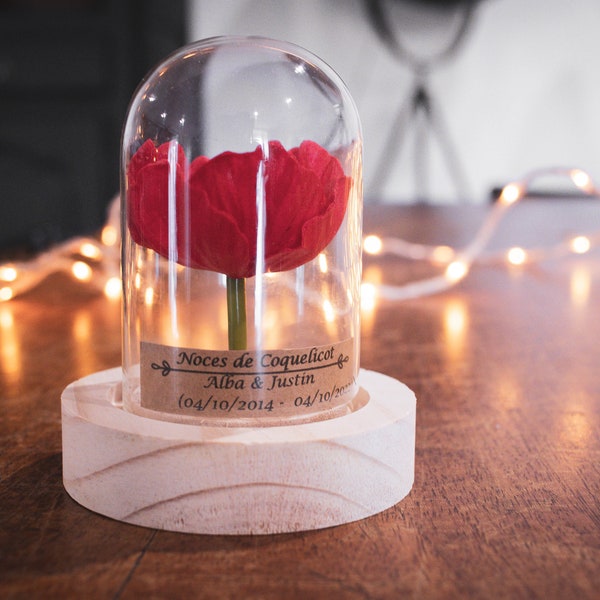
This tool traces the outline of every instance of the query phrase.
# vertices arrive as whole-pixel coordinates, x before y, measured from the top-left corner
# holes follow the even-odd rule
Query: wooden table
[[[399,302],[380,301],[363,317],[362,366],[399,378],[415,391],[418,399],[415,485],[409,496],[397,506],[364,521],[320,531],[259,537],[201,536],[155,531],[116,522],[90,512],[72,501],[62,487],[60,397],[63,388],[76,378],[120,364],[120,306],[57,276],[34,291],[0,307],[1,370],[0,381],[0,597],[5,598],[492,598],[598,598],[600,581],[600,253],[593,253],[516,268],[504,264],[478,265],[460,285],[440,294]],[[460,244],[469,241],[483,217],[483,207],[379,208],[366,211],[365,232],[396,234],[415,241]],[[600,208],[596,200],[562,202],[527,201],[513,210],[491,245],[550,243],[582,229],[600,228]],[[365,275],[394,283],[432,274],[433,267],[389,258],[365,259]]]

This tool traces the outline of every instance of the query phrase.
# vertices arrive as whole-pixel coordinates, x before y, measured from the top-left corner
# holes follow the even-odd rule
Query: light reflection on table
[[[17,382],[21,375],[21,350],[19,341],[15,327],[15,321],[13,311],[10,304],[0,304],[0,350],[2,369],[6,384],[9,389]]]

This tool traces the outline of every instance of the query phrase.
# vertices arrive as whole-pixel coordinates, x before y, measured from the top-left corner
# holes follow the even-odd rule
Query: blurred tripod
[[[412,127],[414,131],[414,158],[413,171],[415,183],[415,201],[424,203],[430,199],[429,185],[430,177],[429,168],[430,138],[436,138],[458,198],[471,198],[468,181],[439,106],[430,93],[428,85],[428,77],[431,70],[450,58],[463,42],[472,22],[476,0],[432,0],[417,2],[406,0],[365,0],[369,17],[376,31],[397,59],[408,64],[414,76],[414,82],[408,97],[402,101],[394,117],[378,163],[374,172],[371,192],[376,200],[381,198],[382,193],[392,171],[395,157],[399,157],[403,145]],[[455,20],[455,27],[448,42],[441,49],[426,56],[420,55],[403,43],[398,34],[399,27],[392,26],[393,19],[417,10],[425,18],[432,14],[439,21]],[[407,5],[412,4],[412,9]]]

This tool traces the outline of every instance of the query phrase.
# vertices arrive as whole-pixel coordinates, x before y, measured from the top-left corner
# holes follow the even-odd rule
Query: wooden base
[[[376,372],[360,370],[359,382],[363,399],[349,414],[331,420],[276,427],[221,427],[189,425],[149,419],[124,411],[120,405],[121,368],[95,373],[68,386],[62,396],[63,458],[64,486],[72,498],[89,509],[121,521],[159,529],[202,534],[270,534],[323,528],[366,518],[392,506],[408,494],[414,482],[416,396],[402,383]]]

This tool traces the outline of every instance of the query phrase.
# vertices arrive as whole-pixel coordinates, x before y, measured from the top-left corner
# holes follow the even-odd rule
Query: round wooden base
[[[124,411],[120,405],[121,368],[96,373],[69,385],[62,394],[63,466],[64,486],[72,498],[93,511],[126,522],[159,529],[202,534],[268,534],[318,529],[362,519],[393,506],[411,491],[414,475],[416,398],[401,382],[375,372],[360,370],[359,382],[363,399],[349,414],[325,421],[273,427],[221,427],[189,425],[149,419]]]

